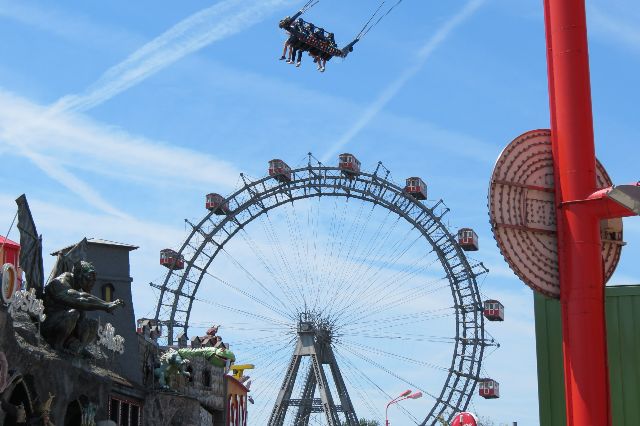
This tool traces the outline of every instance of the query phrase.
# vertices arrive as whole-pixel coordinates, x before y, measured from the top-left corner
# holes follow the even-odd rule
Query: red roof
[[[19,249],[20,247],[19,243],[17,243],[4,237],[0,236],[0,246],[4,245],[6,247],[10,247],[14,248]]]

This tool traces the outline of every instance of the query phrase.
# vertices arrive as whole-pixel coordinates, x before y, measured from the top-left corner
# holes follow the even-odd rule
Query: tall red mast
[[[600,230],[600,220],[605,217],[633,215],[613,202],[606,195],[611,188],[596,193],[596,165],[593,128],[585,5],[584,0],[544,0],[546,32],[551,121],[557,208],[557,220],[561,307],[562,311],[564,368],[568,426],[605,426],[611,424],[604,304],[604,282]]]

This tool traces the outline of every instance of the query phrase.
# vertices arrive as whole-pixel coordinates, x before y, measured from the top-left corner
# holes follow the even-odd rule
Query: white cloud
[[[0,17],[11,19],[15,21],[75,42],[97,44],[101,46],[116,46],[133,39],[131,35],[122,30],[111,27],[107,27],[103,24],[98,25],[86,17],[78,14],[71,14],[49,7],[42,2],[34,3],[25,0],[20,2],[0,0]]]
[[[320,161],[326,162],[334,156],[338,151],[351,142],[383,109],[404,87],[422,68],[426,62],[433,53],[448,37],[457,27],[477,11],[484,2],[484,0],[470,0],[462,10],[442,25],[430,39],[420,49],[417,55],[415,64],[403,72],[399,77],[383,90],[378,97],[372,104],[368,106],[353,126],[341,137],[331,147],[324,155]]]
[[[260,21],[277,6],[287,4],[286,0],[256,1],[248,5],[242,0],[227,0],[193,14],[130,55],[122,62],[111,68],[83,94],[65,96],[47,110],[5,93],[0,94],[0,137],[51,177],[95,207],[115,216],[126,217],[124,213],[110,204],[95,190],[65,168],[76,164],[80,154],[85,167],[91,161],[94,170],[113,170],[114,164],[125,170],[125,176],[141,178],[158,177],[165,180],[190,178],[197,181],[220,180],[227,186],[232,185],[237,175],[229,166],[208,156],[136,138],[116,130],[102,127],[78,116],[68,116],[67,110],[84,111],[104,102],[182,58],[214,42],[232,35]],[[23,10],[13,10],[12,17],[26,16]],[[72,164],[65,164],[65,159],[74,159]]]
[[[80,165],[85,170],[103,171],[124,181],[133,180],[151,182],[158,185],[192,185],[202,187],[213,185],[229,189],[235,185],[239,173],[232,165],[203,153],[131,135],[123,131],[97,123],[81,115],[63,114],[56,115],[48,114],[46,108],[10,93],[0,90],[0,142],[17,149],[19,154],[27,158],[53,178],[97,208],[115,216],[126,217],[120,210],[113,207],[95,191],[67,170]]]
[[[181,21],[168,30],[128,56],[125,60],[109,69],[90,87],[82,94],[65,96],[55,103],[53,107],[54,111],[67,110],[84,111],[92,108],[108,100],[179,60],[215,42],[233,35],[257,23],[273,12],[275,7],[291,4],[291,0],[255,0],[248,4],[247,0],[226,0],[198,12]]]

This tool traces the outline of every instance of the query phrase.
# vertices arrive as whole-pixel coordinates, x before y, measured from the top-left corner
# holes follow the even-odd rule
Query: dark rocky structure
[[[100,239],[87,239],[87,245],[86,260],[92,263],[96,271],[97,279],[91,294],[107,302],[111,302],[117,299],[123,300],[125,305],[112,314],[101,311],[88,312],[86,317],[98,320],[101,324],[111,323],[115,328],[116,332],[125,339],[125,353],[121,356],[114,359],[113,369],[124,377],[138,383],[142,381],[142,373],[137,367],[140,363],[138,352],[136,330],[135,324],[136,320],[134,312],[131,288],[133,281],[130,275],[129,253],[139,247]],[[74,246],[69,246],[51,254],[56,256],[69,250]]]
[[[10,314],[6,305],[0,303],[0,351],[5,354],[9,371],[7,393],[0,396],[14,406],[23,405],[28,418],[33,419],[41,415],[43,407],[47,406],[52,422],[59,426],[88,426],[93,424],[82,420],[90,417],[99,425],[136,426],[149,425],[220,426],[228,424],[226,419],[229,381],[225,368],[212,365],[204,359],[193,359],[188,366],[190,377],[170,377],[168,390],[160,390],[153,371],[158,367],[162,354],[168,349],[158,345],[159,325],[151,321],[141,322],[142,326],[137,330],[131,294],[132,282],[129,267],[129,254],[135,246],[94,239],[88,241],[86,260],[93,263],[98,278],[91,294],[106,301],[112,301],[118,298],[125,300],[125,307],[111,314],[104,312],[87,312],[87,317],[98,320],[102,325],[112,323],[117,333],[125,338],[124,353],[120,354],[97,344],[86,346],[90,356],[80,356],[68,350],[54,350],[40,334],[40,324],[25,312]],[[17,420],[0,409],[0,425],[13,426]],[[180,346],[187,346],[188,337],[184,335]]]

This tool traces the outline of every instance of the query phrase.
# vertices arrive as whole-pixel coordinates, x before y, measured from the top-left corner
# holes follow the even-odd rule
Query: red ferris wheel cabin
[[[353,155],[348,153],[344,153],[339,155],[339,169],[341,170],[342,174],[349,178],[353,178],[356,175],[360,173],[360,169],[361,165],[360,161]]]
[[[500,397],[499,388],[499,383],[492,379],[482,379],[479,384],[479,395],[486,399],[495,399]]]
[[[406,193],[410,194],[412,196],[418,200],[427,200],[427,186],[425,182],[421,178],[417,177],[411,177],[406,179],[406,185],[404,189]]]
[[[483,312],[484,316],[490,321],[504,321],[504,305],[497,300],[484,300]]]
[[[175,251],[171,249],[163,249],[160,253],[160,263],[161,265],[173,270],[180,270],[184,268],[184,258],[179,254]]]
[[[270,176],[282,183],[287,183],[291,181],[291,168],[282,160],[278,159],[274,159],[269,161],[269,176]]]
[[[211,193],[206,195],[205,207],[217,215],[225,215],[229,214],[228,203],[222,195],[215,193]]]
[[[458,243],[461,248],[466,251],[475,251],[479,250],[479,243],[478,236],[473,229],[469,228],[461,228],[458,232],[457,236],[458,238]]]

